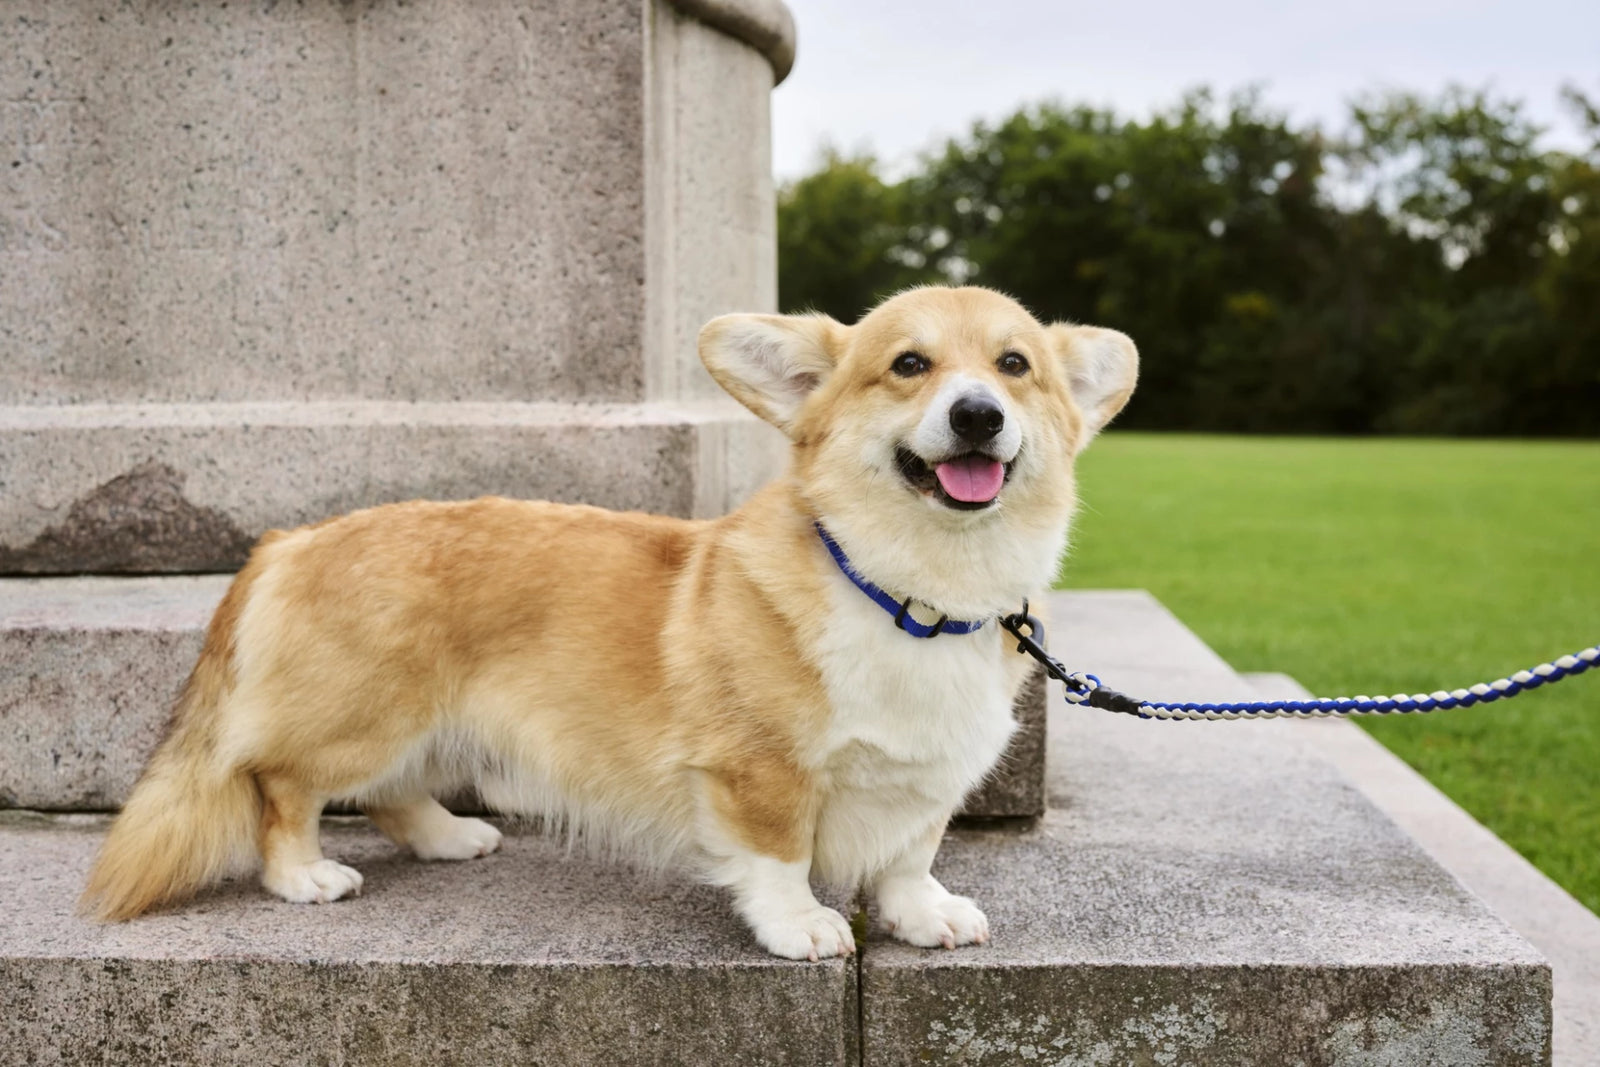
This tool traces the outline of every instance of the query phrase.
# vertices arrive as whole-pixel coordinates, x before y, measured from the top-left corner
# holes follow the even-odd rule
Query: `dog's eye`
[[[930,364],[926,357],[916,352],[906,352],[898,355],[890,367],[896,375],[903,377],[910,377],[922,374],[929,369]]]
[[[1018,352],[1006,352],[997,360],[997,366],[1002,373],[1011,376],[1020,376],[1026,373],[1031,368],[1028,360]]]

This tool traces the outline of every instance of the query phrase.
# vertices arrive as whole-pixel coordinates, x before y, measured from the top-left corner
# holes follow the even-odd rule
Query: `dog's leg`
[[[260,835],[260,849],[264,864],[262,883],[264,887],[288,901],[297,903],[330,902],[350,894],[359,895],[363,880],[356,870],[323,857],[319,839],[319,820],[326,798],[313,794],[286,778],[259,775],[258,782],[263,801]]]
[[[930,873],[933,860],[943,836],[946,819],[941,819],[927,832],[914,841],[875,881],[873,890],[881,922],[897,938],[917,946],[954,948],[960,945],[985,943],[989,937],[987,918],[970,899],[949,893]]]
[[[394,804],[364,809],[366,814],[381,831],[397,844],[409,848],[421,860],[464,860],[488,855],[500,847],[502,836],[498,829],[479,819],[453,815],[433,797],[424,794],[416,798]]]
[[[847,920],[837,911],[818,903],[809,885],[810,857],[789,862],[749,852],[729,857],[723,863],[721,880],[732,888],[738,913],[750,926],[759,944],[771,953],[791,959],[817,959],[853,955],[856,946]]]
[[[701,842],[715,859],[712,880],[732,888],[736,910],[751,928],[759,944],[769,952],[786,958],[815,960],[854,954],[855,944],[848,922],[839,912],[818,902],[809,885],[814,824],[814,796],[804,775],[781,759],[772,759],[758,767],[748,761],[740,773],[710,778],[702,812]]]

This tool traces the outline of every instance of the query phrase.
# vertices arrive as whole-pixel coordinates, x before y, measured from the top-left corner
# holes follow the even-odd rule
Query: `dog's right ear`
[[[763,419],[788,434],[802,402],[831,374],[847,328],[823,314],[793,315],[732,314],[713,319],[700,331],[698,345],[700,358],[715,380],[730,394]]]
[[[1081,449],[1129,400],[1137,382],[1139,363],[1137,350],[1131,338],[1115,330],[1056,322],[1045,329],[1066,370],[1072,394],[1084,416],[1083,433],[1076,447]]]

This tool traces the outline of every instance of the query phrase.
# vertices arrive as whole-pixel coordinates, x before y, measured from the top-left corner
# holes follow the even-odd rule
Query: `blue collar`
[[[951,621],[945,616],[931,626],[923,624],[910,617],[909,608],[913,598],[908,597],[904,602],[898,602],[883,590],[857,572],[843,551],[818,521],[814,525],[820,538],[840,570],[853,584],[894,618],[896,626],[915,638],[932,638],[942,633],[960,635],[974,632],[984,626],[984,621]]]

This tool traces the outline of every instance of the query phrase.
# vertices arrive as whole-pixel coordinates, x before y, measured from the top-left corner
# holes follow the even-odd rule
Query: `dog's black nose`
[[[1004,427],[1004,412],[994,400],[982,395],[968,395],[957,399],[950,409],[949,419],[951,427],[958,436],[969,443],[976,445],[992,439]]]

